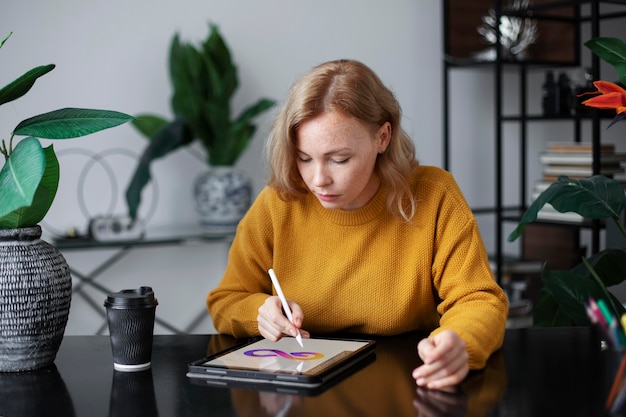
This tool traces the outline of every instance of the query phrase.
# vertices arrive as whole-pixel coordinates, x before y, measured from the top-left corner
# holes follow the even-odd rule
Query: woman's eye
[[[333,159],[332,161],[337,164],[344,164],[348,162],[350,158],[345,158],[343,159]]]
[[[300,156],[299,159],[302,162],[309,162],[311,159],[312,158],[304,157]]]

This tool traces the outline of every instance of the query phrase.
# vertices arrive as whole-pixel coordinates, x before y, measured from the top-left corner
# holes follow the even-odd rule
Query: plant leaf
[[[21,207],[1,217],[0,218],[0,228],[9,228],[28,227],[37,225],[44,218],[52,204],[55,197],[58,186],[59,174],[59,164],[53,149],[52,145],[43,149],[46,161],[44,173],[39,183],[32,199],[32,203]]]
[[[44,173],[35,193],[32,204],[18,209],[14,212],[15,216],[13,225],[8,226],[2,222],[1,227],[27,227],[34,226],[41,222],[49,210],[54,200],[58,188],[59,178],[59,164],[52,146],[51,145],[43,149],[46,160]]]
[[[576,325],[581,326],[589,326],[590,322],[584,307],[588,301],[590,296],[596,299],[604,298],[602,290],[594,280],[574,274],[568,271],[554,270],[543,269],[542,274],[542,279],[546,288],[553,296],[557,302],[561,311]]]
[[[233,165],[249,144],[253,137],[256,131],[256,126],[251,123],[252,120],[275,105],[275,101],[264,98],[244,109],[235,121],[231,123],[229,127],[224,127],[217,131],[222,131],[228,129],[229,134],[228,138],[219,138],[221,142],[211,147],[209,153],[209,161],[211,166],[217,166],[224,165],[228,166]],[[217,119],[214,123],[219,126]]]
[[[168,124],[167,120],[159,116],[150,114],[142,114],[135,117],[135,119],[131,121],[131,124],[141,133],[150,140],[156,135],[158,131]]]
[[[212,79],[212,85],[219,96],[229,99],[234,93],[238,87],[238,80],[237,69],[232,60],[229,48],[220,33],[218,26],[214,24],[210,24],[210,34],[203,46],[204,56],[208,58],[207,67],[209,79]]]
[[[17,99],[26,94],[32,87],[37,79],[42,76],[51,71],[56,67],[53,63],[45,66],[39,66],[30,70],[12,82],[0,89],[0,105]]]
[[[0,48],[2,48],[2,47],[7,40],[9,39],[13,32],[9,32],[9,33],[2,41],[1,43],[0,41]]]
[[[551,204],[558,212],[575,212],[589,219],[618,218],[624,207],[625,196],[623,187],[619,182],[601,175],[596,175],[585,179],[570,179],[569,177],[561,176],[536,198],[526,211],[515,230],[508,236],[508,241],[513,241],[521,235],[526,224],[535,221],[539,210],[546,204]]]
[[[563,327],[572,326],[573,324],[572,320],[563,312],[553,295],[544,287],[540,291],[538,300],[533,309],[533,326],[538,327]]]
[[[136,219],[138,210],[141,200],[141,193],[144,187],[149,181],[151,177],[150,172],[150,165],[152,161],[166,155],[176,149],[186,145],[193,141],[193,135],[184,121],[178,119],[168,124],[158,131],[144,151],[140,159],[137,167],[126,190],[125,196],[129,211],[129,215],[132,220]]]
[[[202,75],[201,62],[202,60],[198,51],[191,45],[180,42],[178,35],[173,38],[170,50],[169,66],[170,68],[170,77],[174,91],[171,101],[172,109],[177,118],[183,118],[187,121],[195,119],[201,114],[201,101],[211,94],[208,87],[204,85],[204,79]]]
[[[626,44],[621,39],[610,37],[599,37],[588,40],[584,45],[599,57],[608,63],[614,66],[617,72],[620,82],[626,85]]]
[[[619,113],[621,114],[617,114],[607,127],[607,129],[609,128],[616,123],[624,119],[626,119],[626,113]]]
[[[45,155],[40,143],[35,137],[28,137],[18,143],[0,171],[0,189],[2,192],[0,195],[0,218],[22,207],[28,206],[32,204],[35,193],[44,173],[45,167]]]
[[[28,135],[41,138],[54,139],[63,139],[79,137],[120,125],[134,119],[133,117],[119,112],[107,110],[86,109],[74,108],[64,108],[35,116],[25,120],[18,124],[13,133],[17,135]]]
[[[626,249],[622,248],[610,248],[601,251],[591,256],[587,260],[606,287],[617,285],[626,280]],[[592,278],[591,273],[582,262],[571,269],[572,273],[590,278]]]
[[[545,290],[549,292],[559,306],[556,310],[552,308],[544,308],[534,313],[534,320],[541,323],[558,323],[558,325],[566,325],[564,317],[556,317],[556,315],[565,315],[572,322],[568,325],[587,326],[591,324],[584,307],[590,298],[597,299],[606,299],[605,293],[599,284],[589,276],[584,276],[572,271],[552,270],[543,269],[541,276],[545,286]],[[617,317],[621,317],[626,311],[620,301],[610,293],[608,293],[611,298],[607,304]]]

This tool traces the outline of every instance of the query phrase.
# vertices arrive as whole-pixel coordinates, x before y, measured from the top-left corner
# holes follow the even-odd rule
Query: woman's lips
[[[331,202],[336,200],[339,196],[337,195],[321,194],[317,194],[318,198],[322,201],[327,202]]]

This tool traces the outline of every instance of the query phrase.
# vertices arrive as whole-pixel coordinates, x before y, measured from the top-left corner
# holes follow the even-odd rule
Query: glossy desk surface
[[[415,349],[420,336],[415,334],[377,339],[376,360],[318,394],[305,396],[282,393],[212,387],[194,383],[185,376],[187,363],[232,344],[234,339],[223,336],[185,335],[156,335],[154,339],[152,368],[149,372],[119,373],[113,370],[108,336],[65,336],[53,368],[22,374],[0,374],[0,417],[46,416],[134,416],[168,417],[183,416],[394,416],[596,416],[607,415],[604,406],[621,359],[615,352],[600,350],[600,343],[592,328],[532,328],[507,330],[504,348],[492,356],[486,369],[471,374],[455,394],[416,389],[410,371],[419,364]]]

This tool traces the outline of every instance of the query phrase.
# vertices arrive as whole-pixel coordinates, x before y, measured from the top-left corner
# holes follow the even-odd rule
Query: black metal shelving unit
[[[457,57],[451,54],[452,30],[452,14],[463,0],[443,0],[443,39],[444,51],[443,74],[443,167],[450,170],[451,139],[450,134],[450,70],[461,68],[487,68],[493,72],[495,112],[493,116],[494,126],[494,206],[473,208],[475,213],[494,213],[495,251],[491,255],[496,266],[496,277],[500,283],[504,260],[503,247],[503,224],[508,221],[518,221],[527,207],[527,147],[529,138],[527,128],[530,123],[549,122],[556,120],[570,120],[574,125],[574,141],[581,141],[583,116],[548,117],[528,113],[527,98],[529,71],[563,67],[580,67],[584,47],[581,32],[584,25],[589,25],[588,31],[591,37],[601,36],[601,21],[626,17],[626,0],[603,1],[599,0],[545,1],[533,0],[524,11],[507,8],[510,2],[501,0],[484,1],[486,15],[490,6],[494,10],[497,23],[505,16],[529,17],[540,22],[557,22],[570,28],[571,48],[571,59],[565,61],[553,61],[547,58],[512,61],[504,59],[500,48],[496,48],[495,60],[489,61],[478,61],[465,57]],[[504,137],[503,126],[508,123],[517,123],[519,127],[519,205],[505,206],[503,195],[503,147]],[[519,100],[517,114],[503,114],[503,108],[505,88],[503,81],[505,70],[517,73]],[[597,111],[591,111],[591,118],[592,168],[594,173],[599,172],[600,163],[601,123]],[[591,228],[591,253],[599,251],[601,222],[595,221],[581,226]],[[600,59],[589,52],[591,56],[591,67],[593,79],[600,80]],[[501,36],[498,24],[496,32],[497,40]],[[612,5],[610,11],[604,11],[605,5]],[[624,10],[614,11],[622,6]],[[469,30],[465,27],[458,30]],[[571,227],[582,227],[578,224]],[[456,23],[464,21],[457,19]]]

